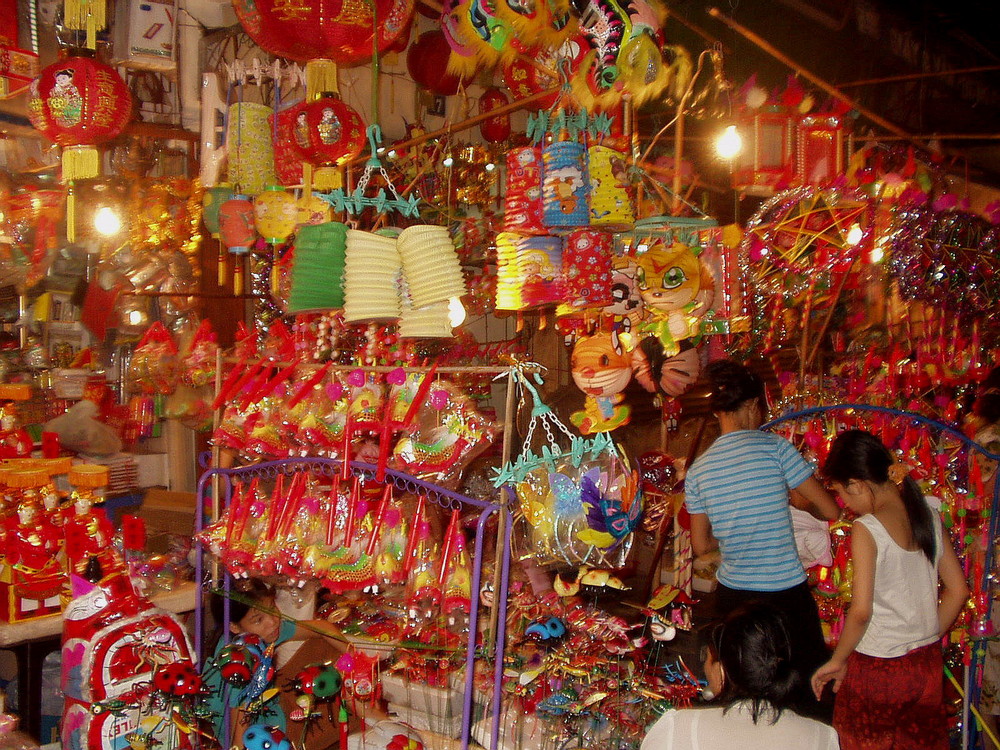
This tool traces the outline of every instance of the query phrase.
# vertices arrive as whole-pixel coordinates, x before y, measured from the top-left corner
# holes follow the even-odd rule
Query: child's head
[[[234,634],[247,633],[257,635],[266,643],[274,643],[278,638],[282,620],[276,611],[274,591],[268,586],[257,579],[250,579],[238,586],[234,584],[230,601],[230,632]],[[224,620],[225,595],[213,594],[211,601],[212,615],[220,625]]]
[[[764,401],[765,391],[763,380],[755,373],[748,368],[732,360],[717,360],[709,364],[706,372],[711,388],[710,405],[714,413],[735,413],[741,409],[755,407],[760,409],[759,419],[763,418],[765,411]]]
[[[824,473],[839,492],[853,481],[868,482],[879,485],[889,481],[889,468],[894,462],[893,456],[878,438],[872,434],[862,430],[854,429],[841,432],[833,442],[824,465]]]

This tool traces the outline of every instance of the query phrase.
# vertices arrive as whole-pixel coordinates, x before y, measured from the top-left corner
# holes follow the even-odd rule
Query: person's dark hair
[[[258,579],[251,578],[244,581],[232,582],[231,589],[229,619],[229,623],[237,623],[241,621],[255,604],[260,604],[274,597],[273,589]],[[217,626],[221,628],[224,623],[226,595],[213,592],[210,597],[210,609]]]
[[[833,441],[822,471],[828,479],[845,485],[852,479],[882,484],[890,480],[889,468],[894,462],[893,456],[879,438],[866,431],[854,429],[841,432]],[[934,529],[935,518],[919,487],[911,476],[907,475],[900,486],[900,492],[910,525],[914,540],[918,547],[933,564],[937,553]]]
[[[973,406],[974,413],[988,424],[992,424],[1000,421],[1000,367],[995,367],[980,384],[977,396]]]
[[[711,388],[710,405],[713,412],[734,412],[745,402],[751,400],[763,401],[765,393],[763,380],[748,368],[732,360],[716,360],[708,365],[706,372]]]
[[[755,724],[763,717],[775,724],[784,709],[792,709],[801,690],[802,674],[793,666],[788,622],[784,613],[770,605],[762,603],[749,603],[734,609],[725,618],[709,627],[707,645],[715,658],[721,663],[725,676],[724,686],[719,699],[728,709],[739,703],[745,703]]]

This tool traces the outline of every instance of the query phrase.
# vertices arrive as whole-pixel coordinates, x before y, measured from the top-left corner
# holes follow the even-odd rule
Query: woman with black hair
[[[852,526],[853,595],[841,636],[832,658],[812,676],[811,684],[817,696],[831,680],[836,697],[833,723],[846,750],[866,748],[948,748],[948,739],[942,693],[943,669],[940,639],[945,635],[970,595],[958,558],[944,533],[935,508],[924,498],[918,486],[877,437],[863,430],[848,430],[834,440],[823,470],[846,505],[859,516]],[[939,598],[938,580],[944,585]]]
[[[834,520],[840,512],[835,501],[814,476],[813,468],[785,438],[759,430],[765,413],[763,381],[746,367],[730,360],[711,362],[706,371],[711,387],[711,406],[719,421],[721,436],[689,467],[685,480],[685,504],[691,516],[692,547],[696,556],[718,549],[722,560],[717,575],[716,609],[723,614],[748,601],[765,601],[782,610],[795,625],[791,633],[793,662],[802,674],[809,675],[828,658],[817,607],[807,584],[807,577],[797,553],[789,503],[824,520]],[[800,710],[829,719],[829,707],[817,706],[807,685],[802,686]]]
[[[803,677],[792,665],[788,621],[779,610],[763,603],[740,606],[707,630],[707,641],[702,651],[705,672],[709,687],[705,695],[715,697],[716,707],[668,711],[651,727],[643,741],[641,750],[729,750],[738,744],[741,750],[780,750],[786,748],[801,750],[835,750],[839,747],[836,732],[829,726],[794,713],[794,707]]]

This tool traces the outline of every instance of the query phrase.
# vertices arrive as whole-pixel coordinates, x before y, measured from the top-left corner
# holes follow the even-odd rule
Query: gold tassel
[[[75,226],[75,196],[72,185],[70,185],[67,193],[66,214],[66,231],[67,241],[71,243],[75,242],[76,237]]]
[[[218,285],[223,288],[226,284],[227,278],[227,272],[226,259],[227,253],[225,248],[221,241],[219,243],[219,252],[217,266],[217,275]]]
[[[106,5],[105,0],[64,0],[64,24],[67,28],[77,30],[86,30],[87,37],[86,46],[91,49],[96,49],[96,34],[97,30],[106,28]]]
[[[64,182],[71,182],[75,180],[98,177],[100,170],[100,154],[94,146],[83,145],[63,148],[62,156],[62,178]]]
[[[315,170],[312,176],[313,185],[317,190],[324,191],[328,191],[343,188],[343,182],[341,169],[337,167],[322,167]]]
[[[339,89],[336,63],[328,59],[315,59],[307,61],[305,70],[306,86],[306,101],[311,102],[316,100],[326,93],[339,94]]]
[[[311,197],[314,183],[314,170],[312,164],[303,161],[302,165],[303,171],[303,197],[306,201]]]
[[[235,255],[235,264],[233,278],[233,285],[234,295],[238,297],[243,295],[244,289],[244,280],[243,257],[242,255]]]
[[[273,251],[273,256],[270,275],[270,289],[272,297],[277,299],[280,291],[280,266],[276,246]]]

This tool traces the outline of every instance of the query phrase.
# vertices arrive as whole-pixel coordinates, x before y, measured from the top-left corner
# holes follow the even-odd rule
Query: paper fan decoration
[[[288,313],[296,313],[308,310],[339,308],[344,306],[344,293],[342,282],[345,266],[347,226],[338,222],[331,222],[322,224],[302,226],[297,233],[295,245],[291,287],[288,304]]]
[[[400,317],[400,296],[397,280],[401,265],[396,239],[358,230],[347,230],[344,284],[344,318],[346,322],[393,319]]]

